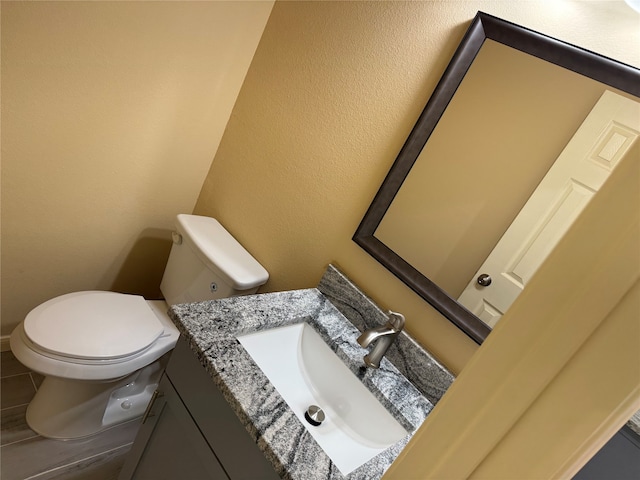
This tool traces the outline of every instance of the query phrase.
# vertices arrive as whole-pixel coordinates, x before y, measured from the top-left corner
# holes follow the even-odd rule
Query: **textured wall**
[[[170,242],[170,232],[175,214],[192,210],[271,9],[273,2],[2,2],[2,335],[7,335],[29,310],[48,298],[75,290],[110,289],[156,296]]]
[[[270,18],[195,209],[196,213],[215,216],[263,263],[271,275],[266,291],[315,286],[328,262],[335,262],[381,305],[407,314],[407,329],[454,372],[460,371],[477,348],[474,343],[413,293],[350,240],[353,233],[431,93],[473,16],[480,10],[634,65],[640,65],[640,50],[628,47],[639,43],[638,17],[623,2],[527,1],[484,1],[374,2],[277,2]]]

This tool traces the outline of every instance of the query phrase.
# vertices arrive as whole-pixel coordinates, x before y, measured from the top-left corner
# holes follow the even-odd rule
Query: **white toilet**
[[[167,314],[168,305],[201,301],[253,293],[269,279],[267,271],[213,218],[178,214],[171,251],[160,287],[166,301],[147,301],[141,296],[102,291],[84,291],[59,296],[36,307],[12,333],[10,341],[11,349],[19,362],[46,377],[27,409],[26,419],[30,428],[46,438],[70,439],[88,436],[142,415],[160,378],[170,352],[176,344],[179,333]]]

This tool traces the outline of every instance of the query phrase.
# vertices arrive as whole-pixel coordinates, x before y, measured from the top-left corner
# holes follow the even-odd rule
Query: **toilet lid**
[[[29,339],[43,349],[60,355],[78,358],[95,359],[107,359],[128,356],[144,349],[154,342],[163,332],[163,326],[143,297],[104,291],[89,291],[72,293],[54,298],[38,306],[28,314],[24,321],[24,331]]]

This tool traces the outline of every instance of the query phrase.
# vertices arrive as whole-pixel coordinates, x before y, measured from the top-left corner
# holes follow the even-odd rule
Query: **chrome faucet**
[[[385,354],[390,346],[403,329],[405,321],[403,314],[389,311],[389,317],[387,323],[382,326],[366,330],[358,337],[357,342],[363,347],[368,347],[373,341],[378,340],[373,349],[364,357],[364,361],[367,366],[374,368],[379,368],[381,359]]]

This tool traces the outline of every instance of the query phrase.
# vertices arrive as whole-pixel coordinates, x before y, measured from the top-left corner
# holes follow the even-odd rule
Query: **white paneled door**
[[[525,287],[534,274],[596,192],[600,189],[612,171],[622,160],[640,134],[640,103],[607,90],[594,107],[483,264],[457,300],[490,326],[494,326]]]

